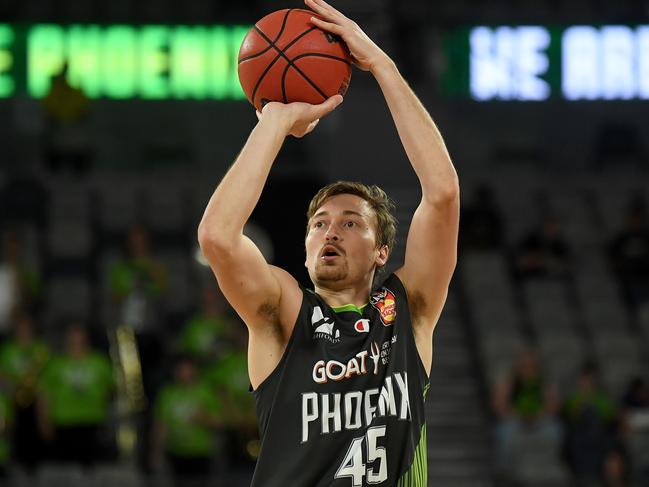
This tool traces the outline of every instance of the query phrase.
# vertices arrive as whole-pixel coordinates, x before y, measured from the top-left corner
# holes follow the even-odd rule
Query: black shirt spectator
[[[551,217],[546,217],[539,229],[532,230],[517,246],[514,253],[516,274],[520,279],[535,278],[565,278],[569,276],[572,256],[571,248],[561,235],[558,221]]]

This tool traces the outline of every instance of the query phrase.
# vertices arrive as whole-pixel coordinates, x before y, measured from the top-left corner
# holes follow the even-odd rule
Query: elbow
[[[234,242],[233,239],[228,239],[225,234],[214,230],[203,223],[201,223],[198,228],[197,235],[199,246],[204,256],[209,259],[210,256],[215,255],[221,255],[229,253],[233,247]]]
[[[460,194],[459,183],[456,176],[454,179],[443,185],[438,187],[424,195],[427,202],[437,207],[459,204]]]

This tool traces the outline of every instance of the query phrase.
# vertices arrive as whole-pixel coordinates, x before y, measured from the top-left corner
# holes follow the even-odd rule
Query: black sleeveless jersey
[[[371,294],[369,303],[361,309],[351,306],[333,309],[318,295],[306,289],[298,317],[284,354],[275,370],[254,392],[261,439],[261,449],[252,483],[253,487],[296,487],[427,486],[426,434],[424,402],[429,380],[416,348],[405,289],[396,275],[391,274],[377,291]]]

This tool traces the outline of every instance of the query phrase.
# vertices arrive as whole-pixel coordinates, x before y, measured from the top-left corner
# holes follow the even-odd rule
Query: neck
[[[322,287],[316,284],[315,287],[315,292],[322,297],[327,304],[332,307],[338,307],[350,304],[360,307],[368,303],[371,287],[369,283],[365,283],[360,286],[346,286],[338,289],[334,289],[326,287]]]

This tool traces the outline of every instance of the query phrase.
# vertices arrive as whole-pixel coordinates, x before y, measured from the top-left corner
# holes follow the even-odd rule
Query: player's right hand
[[[262,108],[261,112],[257,111],[257,116],[261,123],[267,120],[271,123],[280,125],[285,134],[300,138],[313,131],[320,119],[332,112],[336,107],[342,103],[343,99],[342,95],[334,95],[321,104],[316,105],[300,102],[296,102],[285,104],[278,102],[269,102]]]

